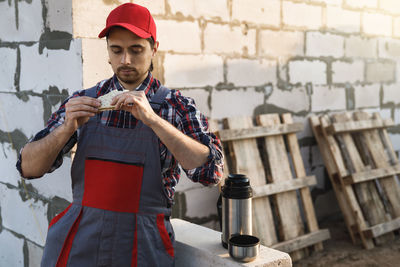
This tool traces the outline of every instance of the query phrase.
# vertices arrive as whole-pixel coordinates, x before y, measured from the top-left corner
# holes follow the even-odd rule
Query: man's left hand
[[[116,110],[124,110],[130,112],[136,119],[140,120],[148,126],[149,126],[157,120],[158,116],[153,110],[144,92],[145,91],[131,91],[115,96],[113,100],[110,105],[114,105]]]

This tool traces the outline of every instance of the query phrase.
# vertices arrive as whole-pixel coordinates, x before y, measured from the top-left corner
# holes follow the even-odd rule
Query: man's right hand
[[[95,98],[84,96],[72,98],[66,103],[65,109],[66,111],[64,125],[70,132],[74,133],[77,129],[88,121],[90,117],[92,117],[98,112],[98,108],[101,106],[101,102]]]

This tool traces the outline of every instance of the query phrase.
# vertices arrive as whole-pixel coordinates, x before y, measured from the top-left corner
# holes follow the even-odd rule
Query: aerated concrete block
[[[344,37],[338,35],[327,33],[323,34],[319,32],[308,32],[306,35],[306,55],[314,57],[327,57],[331,56],[332,57],[339,58],[343,56],[344,52]]]
[[[261,245],[257,259],[248,263],[243,263],[236,261],[229,257],[228,250],[222,247],[221,242],[221,233],[213,230],[178,219],[172,219],[171,222],[174,228],[176,241],[175,257],[176,261],[175,263],[177,267],[191,266],[195,267],[222,266],[231,267],[246,266],[250,267],[261,266],[270,267],[274,266],[285,267],[290,267],[292,264],[290,256],[286,253],[269,248]]]
[[[17,69],[17,51],[16,49],[8,48],[0,48],[0,62],[5,62],[8,64],[0,64],[0,84],[2,85],[0,91],[3,92],[15,92],[15,76]],[[0,38],[1,40],[1,35]]]
[[[182,95],[193,98],[195,102],[196,106],[200,111],[203,114],[208,117],[210,116],[210,108],[209,104],[210,98],[210,92],[204,89],[183,89],[185,90],[181,90]]]
[[[309,98],[306,91],[303,87],[298,88],[296,87],[290,91],[286,91],[275,88],[272,93],[267,100],[267,103],[269,103],[279,107],[295,113],[303,111],[308,111],[310,107],[310,103]]]
[[[260,39],[259,43],[261,55],[267,55],[270,57],[279,57],[300,56],[304,55],[304,33],[299,31],[280,31],[264,30],[260,30]]]
[[[356,86],[354,87],[355,93],[355,104],[356,108],[375,107],[379,107],[380,93],[380,85],[378,84],[374,84],[372,85],[360,86]]]
[[[165,14],[165,1],[163,0],[154,0],[150,1],[146,0],[137,0],[133,1],[130,2],[134,2],[136,4],[141,5],[147,8],[153,16],[156,15],[161,15]]]
[[[223,81],[223,61],[221,57],[214,55],[200,55],[196,56],[192,55],[174,55],[166,54],[164,63],[165,77],[165,86],[172,88],[189,88],[193,87],[214,86]]]
[[[72,203],[72,193],[71,176],[70,172],[72,163],[70,157],[64,157],[63,163],[60,168],[51,173],[44,174],[43,178],[26,181],[26,184],[32,185],[37,192],[41,195],[49,199],[51,199],[56,196],[64,199]]]
[[[341,61],[336,61],[332,62],[332,82],[335,83],[351,83],[360,82],[364,80],[364,62],[360,60],[360,61],[347,62]]]
[[[169,0],[168,3],[170,10],[173,15],[180,14],[186,17],[190,17],[197,18],[202,17],[206,19],[215,19],[221,21],[229,21],[228,3],[224,0],[214,0],[211,5],[209,1],[185,0]]]
[[[17,161],[17,152],[16,150],[12,148],[12,144],[10,143],[0,143],[0,169],[1,171],[0,182],[10,184],[14,186],[18,186],[18,181],[20,180],[20,176],[19,173],[16,168],[15,165]]]
[[[233,53],[243,55],[241,54],[255,55],[256,39],[256,30],[252,29],[244,31],[242,27],[232,27],[228,25],[222,25],[216,24],[208,23],[204,31],[204,49],[205,53],[210,54],[221,54],[219,53],[227,54],[231,54]]]
[[[378,0],[344,0],[344,5],[345,7],[360,8],[377,8],[378,6]]]
[[[18,39],[17,23],[15,11],[15,2],[13,1],[0,1],[0,25],[7,25],[7,27],[2,27],[1,31],[0,32],[0,40],[5,42],[7,41],[9,42]]]
[[[51,86],[55,86],[60,89],[66,89],[70,92],[82,89],[82,59],[81,55],[82,47],[80,40],[72,40],[70,44],[69,50],[59,49],[50,49],[44,48],[40,54],[39,44],[28,46],[21,45],[21,67],[20,86],[21,90],[31,91],[38,93],[42,93],[43,90],[47,90]]]
[[[198,22],[180,22],[172,20],[156,20],[157,28],[157,38],[160,44],[159,47],[159,51],[171,51],[183,53],[201,53],[201,31]],[[184,39],[181,37],[184,36]]]
[[[387,15],[376,13],[371,13],[365,12],[363,15],[362,20],[363,32],[368,35],[379,36],[391,36],[392,34],[392,17]]]
[[[396,105],[400,104],[400,89],[398,85],[399,84],[394,84],[390,85],[383,85],[383,97],[382,104],[392,104]]]
[[[328,6],[326,10],[326,23],[327,27],[336,31],[348,33],[359,33],[361,29],[360,26],[361,21],[360,16],[361,16],[360,12],[347,10],[334,6]]]
[[[232,0],[232,19],[235,20],[264,25],[268,25],[277,27],[281,24],[280,17],[280,0],[257,1],[259,0]]]
[[[263,85],[269,83],[276,83],[277,68],[276,61],[261,59],[257,60],[247,59],[227,59],[227,82],[232,83],[236,86],[258,86]]]
[[[394,62],[390,61],[386,61],[384,62],[370,62],[366,63],[366,81],[369,82],[393,82],[395,81],[395,77],[396,65]]]
[[[289,79],[290,83],[300,83],[304,84],[308,83],[321,84],[327,84],[327,66],[325,62],[317,60],[294,60],[289,62],[288,66],[289,70]]]
[[[345,55],[346,57],[357,58],[376,58],[377,56],[377,43],[378,43],[377,39],[371,38],[364,38],[357,36],[349,36],[349,37],[345,39]]]
[[[231,90],[213,90],[211,100],[211,118],[215,119],[219,119],[227,117],[246,116],[253,116],[254,109],[258,106],[264,103],[264,96],[263,92],[259,92],[252,88],[247,89]]]
[[[94,86],[102,80],[110,78],[113,74],[113,70],[108,62],[109,56],[108,56],[106,40],[102,39],[82,38],[82,58],[83,88],[89,88]]]
[[[346,110],[346,96],[344,88],[330,88],[327,86],[314,86],[313,91],[312,100],[312,111],[315,112],[321,111]]]
[[[310,5],[302,3],[296,3],[288,1],[282,1],[282,9],[283,25],[293,28],[301,28],[311,30],[315,29],[319,29],[322,25],[322,7],[318,6]]]
[[[72,34],[72,1],[55,0],[47,0],[46,3],[47,11],[47,15],[46,26],[52,31],[58,31],[67,32]]]
[[[28,102],[25,102],[13,94],[0,93],[0,107],[1,111],[0,116],[0,130],[4,132],[12,132],[16,130],[21,131],[25,136],[29,138],[36,134],[38,131],[42,129],[44,124],[43,119],[43,103],[41,98],[34,96],[30,96]]]
[[[21,192],[16,189],[11,189],[0,183],[0,192],[1,214],[3,225],[4,227],[24,236],[28,239],[42,246],[44,245],[48,227],[47,210],[47,204],[45,204],[40,200],[36,201],[33,199],[26,199],[25,192]]]
[[[43,253],[43,248],[29,241],[27,241],[28,252],[29,266],[30,267],[36,267],[40,266],[41,261]]]
[[[37,41],[40,39],[41,35],[44,31],[44,23],[42,13],[42,8],[43,8],[41,0],[33,0],[29,1],[18,1],[18,14],[19,22],[17,39],[14,39],[14,41]]]
[[[0,260],[1,266],[5,266],[22,267],[24,266],[24,261],[23,248],[24,240],[17,237],[7,230],[3,229],[0,233]]]

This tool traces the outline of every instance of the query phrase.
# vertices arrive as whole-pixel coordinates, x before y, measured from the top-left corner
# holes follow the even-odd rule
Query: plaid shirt
[[[203,165],[197,168],[190,170],[184,170],[189,178],[195,182],[199,182],[204,185],[217,184],[220,180],[222,176],[223,170],[222,150],[220,141],[216,136],[208,131],[208,123],[206,117],[200,113],[196,107],[193,99],[181,95],[179,91],[175,90],[171,90],[162,104],[159,115],[187,135],[207,146],[210,150],[207,162]],[[164,144],[160,141],[160,156],[164,189],[165,193],[171,204],[173,203],[173,197],[175,189],[180,177],[180,169],[177,162],[171,153]],[[133,128],[137,125],[138,120],[128,112],[122,111],[114,111],[110,112],[102,112],[96,115],[101,117],[101,123],[111,127],[126,128]],[[63,123],[65,118],[65,105],[69,99],[81,96],[85,96],[87,90],[81,90],[74,93],[62,103],[59,109],[48,120],[46,128],[36,134],[29,142],[37,141],[43,138]],[[122,90],[124,89],[119,82],[115,74],[112,78],[102,81],[96,85],[97,98],[113,90]],[[149,73],[148,76],[136,90],[143,90],[149,100],[162,84]],[[78,131],[76,131],[66,144],[51,167],[49,173],[60,167],[63,161],[63,155],[69,152],[76,143],[78,138]],[[17,164],[17,168],[22,176],[21,165],[21,152]]]

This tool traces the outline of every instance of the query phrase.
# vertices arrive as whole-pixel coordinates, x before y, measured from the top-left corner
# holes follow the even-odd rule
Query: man
[[[172,266],[174,261],[174,235],[169,219],[175,186],[179,178],[178,161],[192,180],[206,185],[219,183],[222,173],[222,156],[220,142],[215,136],[207,131],[207,121],[195,107],[193,100],[182,96],[178,91],[165,88],[151,75],[152,61],[158,49],[155,22],[147,9],[135,4],[128,3],[115,8],[108,16],[106,26],[98,37],[106,37],[110,64],[115,74],[112,78],[100,82],[94,87],[76,92],[64,102],[49,120],[46,128],[38,133],[22,150],[17,166],[24,178],[36,178],[59,167],[65,154],[77,143],[77,149],[71,169],[73,203],[50,222],[41,266]],[[96,98],[114,90],[130,90],[116,96],[110,104],[115,105],[115,110],[99,112],[100,101]]]

